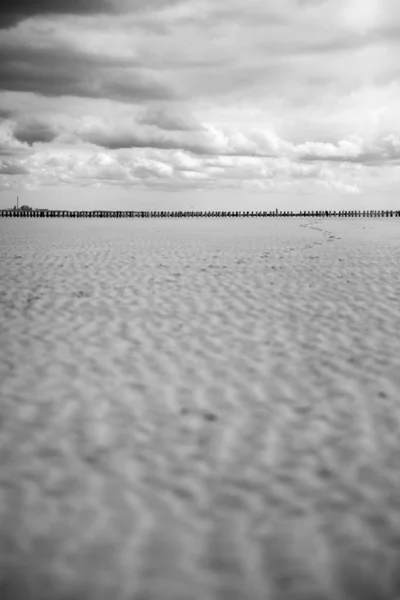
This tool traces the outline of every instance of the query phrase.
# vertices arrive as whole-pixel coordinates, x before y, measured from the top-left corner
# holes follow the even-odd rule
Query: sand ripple
[[[394,599],[400,592],[399,572],[400,508],[400,307],[400,237],[398,220],[274,219],[215,221],[1,220],[0,226],[0,597],[42,600],[49,598],[163,600],[266,599]]]

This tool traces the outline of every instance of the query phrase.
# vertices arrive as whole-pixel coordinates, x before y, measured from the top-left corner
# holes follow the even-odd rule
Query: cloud
[[[160,129],[168,131],[191,131],[202,130],[203,126],[187,111],[181,107],[174,107],[148,107],[137,115],[136,120],[139,124],[153,125]]]
[[[135,160],[137,161],[132,161],[131,168],[133,175],[138,178],[147,180],[153,178],[162,179],[171,177],[173,173],[173,167],[167,164],[149,159],[141,159],[143,158]]]
[[[14,157],[2,161],[0,176],[12,182],[12,175],[19,175],[19,187],[59,185],[76,186],[95,186],[99,184],[125,188],[151,189],[168,192],[190,190],[219,190],[240,189],[254,192],[283,191],[290,188],[298,191],[323,189],[328,193],[355,194],[361,191],[366,182],[383,176],[380,169],[369,175],[365,165],[316,162],[312,163],[296,162],[287,157],[268,158],[239,156],[196,156],[184,151],[144,149],[136,150],[98,150],[89,147],[76,149],[72,146],[68,152],[64,150],[48,150],[42,149],[21,159]]]
[[[174,149],[185,149],[198,154],[212,153],[216,151],[213,142],[213,138],[206,133],[189,135],[185,132],[178,132],[164,131],[155,127],[147,126],[142,127],[134,122],[120,125],[108,124],[100,121],[90,121],[79,126],[76,130],[76,135],[82,140],[107,149],[150,148],[156,148],[165,150]]]
[[[141,0],[55,0],[18,0],[18,2],[13,2],[10,0],[3,0],[0,6],[0,28],[9,28],[28,18],[48,16],[59,16],[68,15],[83,16],[114,15],[130,13],[143,13],[160,10],[180,2],[182,0],[147,0],[144,2]]]
[[[113,3],[107,0],[58,0],[55,2],[51,0],[18,0],[18,2],[13,2],[10,0],[4,0],[0,5],[0,27],[10,27],[22,20],[39,15],[58,14],[73,14],[80,15],[97,14],[103,12],[113,12]]]
[[[331,0],[296,0],[298,5],[301,7],[318,6],[318,7]]]
[[[14,114],[12,110],[4,108],[0,108],[0,120],[6,120],[10,119],[13,115]]]
[[[35,3],[24,0],[0,5],[0,132],[1,180],[13,179],[13,173],[33,185],[108,185],[163,190],[219,190],[244,189],[252,192],[313,189],[348,195],[385,181],[398,185],[400,160],[400,71],[397,59],[400,36],[400,11],[397,0],[249,0],[245,5],[239,0],[96,0],[39,0]]]
[[[344,194],[360,194],[361,190],[358,185],[347,183],[341,182],[343,181],[337,180],[332,179],[327,181],[323,180],[319,182],[324,188],[331,192],[338,192]]]
[[[355,141],[343,140],[339,141],[337,144],[320,142],[306,142],[295,147],[294,150],[295,155],[301,160],[308,161],[355,161],[360,160],[363,155],[362,140],[359,139]]]
[[[61,44],[57,47],[33,47],[19,39],[0,39],[0,51],[2,58],[0,65],[0,90],[28,92],[54,97],[67,95],[101,99],[106,98],[122,102],[142,103],[154,99],[171,99],[175,97],[175,93],[167,84],[162,82],[162,78],[142,68],[135,61],[122,58],[116,59],[112,57],[97,56],[90,53],[80,52],[66,44]]]
[[[13,131],[14,138],[20,142],[24,142],[31,146],[36,143],[48,143],[54,140],[58,134],[57,130],[48,123],[36,119],[31,120],[23,120],[17,123]]]
[[[131,120],[120,124],[98,120],[85,120],[75,129],[75,133],[79,139],[110,150],[134,148],[152,148],[164,150],[183,150],[198,155],[253,156],[276,156],[279,151],[279,147],[285,145],[274,132],[253,130],[245,131],[203,125],[195,130],[190,129],[182,130],[162,129],[153,125],[141,125],[139,116],[139,122]]]
[[[199,157],[195,157],[188,153],[180,150],[173,153],[171,157],[171,162],[177,171],[189,171],[191,172],[196,171],[201,168],[202,163]]]
[[[10,120],[0,121],[0,156],[13,156],[23,154],[29,153],[29,148],[27,144],[16,139],[13,134],[13,124]]]
[[[24,169],[18,166],[16,161],[10,161],[4,164],[4,169],[1,173],[15,174],[20,173],[31,173],[30,181],[37,185],[52,185],[61,183],[67,185],[94,185],[99,182],[108,184],[133,187],[141,183],[149,187],[157,180],[169,179],[173,173],[173,166],[161,161],[149,158],[119,156],[113,153],[93,151],[85,151],[67,154],[58,152],[47,153],[42,151],[28,158]]]
[[[17,28],[3,33],[0,39],[0,88],[42,94],[49,96],[70,95],[92,98],[110,98],[120,102],[142,103],[151,100],[214,98],[217,103],[224,97],[235,103],[236,97],[259,103],[266,94],[275,98],[280,95],[284,104],[307,98],[307,103],[320,90],[341,91],[342,87],[353,88],[379,77],[391,78],[399,70],[396,61],[385,55],[387,43],[396,44],[400,25],[400,17],[389,19],[390,11],[381,8],[375,24],[362,35],[354,35],[352,23],[365,14],[375,14],[377,0],[360,0],[313,2],[307,9],[294,2],[273,0],[267,5],[260,0],[249,0],[245,8],[236,0],[226,4],[221,1],[189,0],[185,3],[164,0],[142,1],[53,2],[48,0],[36,3],[27,2],[17,3],[21,15],[36,14],[38,22],[20,22]],[[178,118],[162,114],[163,109],[152,109],[154,114],[143,115],[144,119],[158,120],[163,128],[173,128]],[[51,12],[58,18],[50,21],[42,18]],[[6,15],[16,10],[11,6],[2,9]],[[392,2],[388,0],[394,15],[400,14]],[[73,21],[66,19],[65,14],[78,15]],[[101,16],[105,11],[110,13],[107,18]],[[321,54],[329,55],[329,63]],[[181,122],[178,129],[187,127]]]
[[[103,153],[96,153],[86,161],[79,161],[74,167],[72,175],[76,179],[103,180],[109,180],[124,181],[129,179],[129,174],[125,168],[113,157]]]
[[[10,175],[12,176],[17,175],[25,175],[29,173],[29,171],[24,165],[19,162],[14,161],[10,160],[4,160],[0,162],[0,175]]]
[[[365,143],[361,138],[348,140],[341,140],[338,144],[314,142],[307,142],[294,147],[292,152],[299,160],[306,161],[318,161],[358,163],[367,165],[372,164],[389,164],[392,162],[400,162],[400,135],[391,134]]]

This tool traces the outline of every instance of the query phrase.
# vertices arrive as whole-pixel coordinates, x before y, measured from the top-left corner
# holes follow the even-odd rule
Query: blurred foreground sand
[[[398,219],[277,219],[249,220],[0,220],[0,599],[5,600],[84,600],[339,599],[394,599],[400,590],[400,223]]]

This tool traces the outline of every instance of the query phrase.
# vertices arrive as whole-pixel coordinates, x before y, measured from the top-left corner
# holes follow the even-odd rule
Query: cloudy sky
[[[36,0],[2,1],[0,10],[0,207],[14,205],[18,194],[21,202],[53,208],[213,208],[312,207],[399,208],[400,184],[400,0]]]

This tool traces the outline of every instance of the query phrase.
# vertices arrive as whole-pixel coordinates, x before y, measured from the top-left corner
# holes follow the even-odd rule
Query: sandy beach
[[[396,600],[400,592],[400,219],[276,219],[124,220],[0,219],[0,597],[4,600],[295,600]]]

